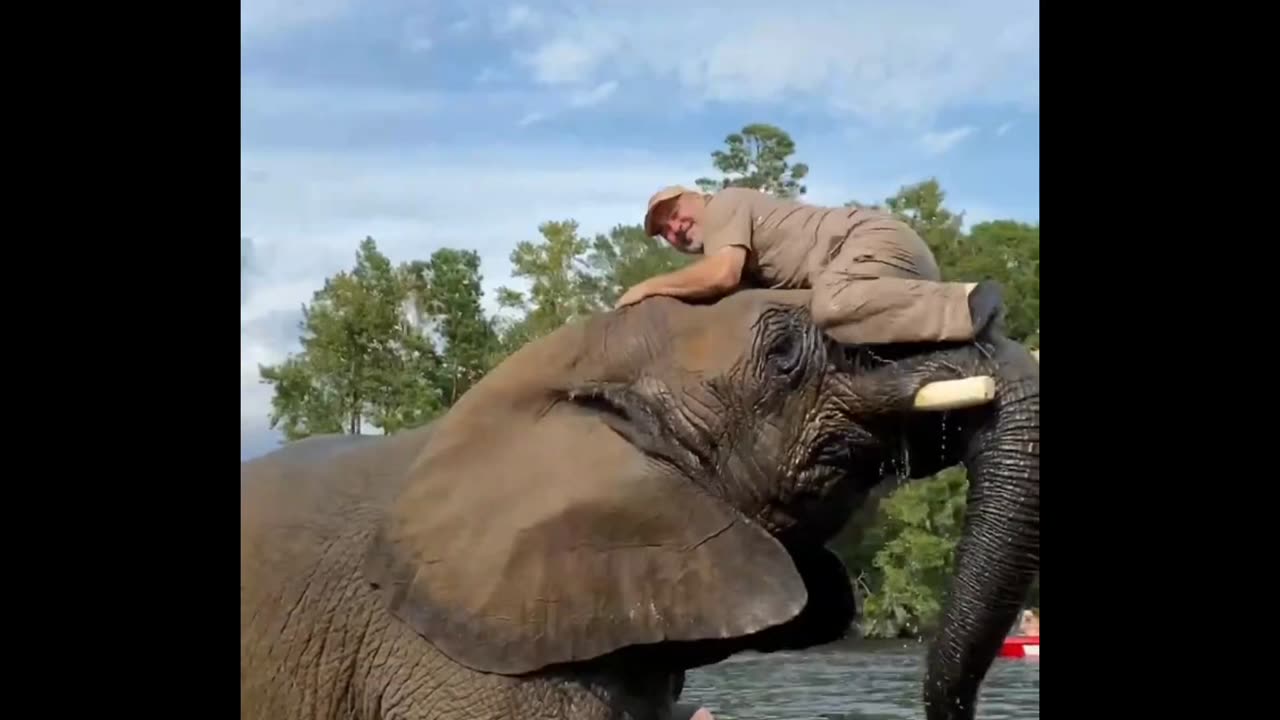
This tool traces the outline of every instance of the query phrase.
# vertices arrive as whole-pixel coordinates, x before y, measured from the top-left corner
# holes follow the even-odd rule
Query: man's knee
[[[833,318],[833,314],[829,308],[829,301],[815,293],[811,299],[809,309],[811,320],[820,330],[825,330],[831,326]]]
[[[816,285],[810,300],[810,313],[812,321],[821,329],[844,323],[857,316],[860,312],[874,296],[875,279],[862,279],[833,282],[823,282]]]
[[[816,289],[811,295],[808,309],[812,320],[818,327],[824,327],[829,318],[829,314],[824,308],[826,301]]]

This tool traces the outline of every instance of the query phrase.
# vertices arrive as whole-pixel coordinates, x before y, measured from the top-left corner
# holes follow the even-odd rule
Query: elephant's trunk
[[[995,417],[974,437],[965,461],[970,481],[965,524],[957,549],[953,585],[938,634],[930,650],[924,696],[928,720],[971,720],[978,688],[1020,610],[1039,567],[1039,429],[1040,418],[1038,366],[1022,348],[1005,347],[1000,349],[996,396],[991,407]]]

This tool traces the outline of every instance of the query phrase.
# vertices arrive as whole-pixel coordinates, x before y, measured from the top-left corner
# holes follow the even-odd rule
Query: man
[[[1039,637],[1039,628],[1038,611],[1029,609],[1025,609],[1021,615],[1018,634],[1027,637]]]
[[[911,228],[891,214],[873,209],[823,208],[745,188],[726,188],[711,195],[675,185],[658,191],[650,199],[644,221],[646,233],[661,236],[679,251],[704,257],[686,268],[640,282],[618,299],[618,308],[654,295],[713,300],[744,286],[812,289],[811,313],[814,321],[836,341],[846,344],[968,341],[990,320],[1000,306],[999,292],[993,283],[943,283],[931,250]]]

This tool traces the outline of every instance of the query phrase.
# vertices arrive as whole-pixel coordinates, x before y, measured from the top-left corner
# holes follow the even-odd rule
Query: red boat
[[[1039,636],[1014,636],[1006,638],[999,654],[1000,657],[1022,658],[1031,657],[1039,658]]]

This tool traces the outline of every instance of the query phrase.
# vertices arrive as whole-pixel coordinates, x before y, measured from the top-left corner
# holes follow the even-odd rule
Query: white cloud
[[[428,52],[434,47],[435,43],[432,32],[439,30],[439,21],[431,14],[422,14],[416,13],[408,16],[402,21],[401,42],[403,49],[410,54],[418,54]]]
[[[406,39],[406,49],[412,53],[422,53],[430,50],[434,44],[431,38],[423,36],[414,36]]]
[[[1001,124],[995,131],[996,137],[1001,137],[1006,134],[1014,127],[1015,123],[1011,121]]]
[[[535,80],[540,83],[556,86],[576,84],[589,81],[596,70],[608,56],[611,50],[612,38],[598,34],[592,41],[582,38],[559,38],[542,45],[530,53],[522,55],[520,61],[531,69]]]
[[[929,154],[940,155],[950,151],[960,143],[972,136],[977,129],[971,126],[963,126],[944,131],[933,131],[926,133],[921,137],[919,142],[922,148]]]
[[[537,123],[545,119],[548,116],[542,112],[530,112],[523,116],[517,123],[518,126],[523,127],[529,126]]]
[[[618,88],[618,82],[610,80],[602,83],[589,90],[576,92],[571,95],[570,102],[571,106],[582,108],[594,106],[608,99]]]
[[[603,70],[622,77],[646,77],[657,81],[656,88],[675,81],[688,101],[777,101],[793,95],[824,101],[830,109],[872,121],[924,122],[944,107],[973,102],[1001,102],[1027,107],[1038,106],[1038,6],[1014,0],[977,0],[959,5],[933,0],[907,0],[891,3],[851,0],[782,8],[762,0],[744,0],[730,13],[671,0],[657,0],[630,8],[607,4],[547,18],[538,45],[516,51],[536,82],[554,86],[584,86],[599,82]],[[707,36],[705,27],[717,27],[715,36]]]
[[[508,7],[496,16],[493,23],[495,31],[499,33],[508,33],[535,29],[540,25],[541,16],[526,5],[516,4]]]
[[[241,295],[242,307],[247,300],[252,288],[256,274],[256,267],[257,259],[251,238],[241,237]]]
[[[242,357],[241,376],[241,389],[242,427],[251,430],[266,430],[265,420],[269,417],[271,398],[270,388],[260,381],[260,365],[271,365],[285,359],[279,348],[260,342],[247,342],[242,334],[241,353]]]
[[[364,117],[380,115],[420,115],[434,113],[449,106],[448,98],[440,94],[429,92],[414,92],[377,88],[355,88],[337,92],[322,87],[284,86],[265,79],[250,76],[241,78],[242,112],[259,117],[286,117],[290,119],[317,118],[332,121],[338,117]]]
[[[351,9],[353,4],[352,0],[241,0],[241,35],[253,38],[267,36],[274,33],[295,29],[307,25],[335,19]]]

